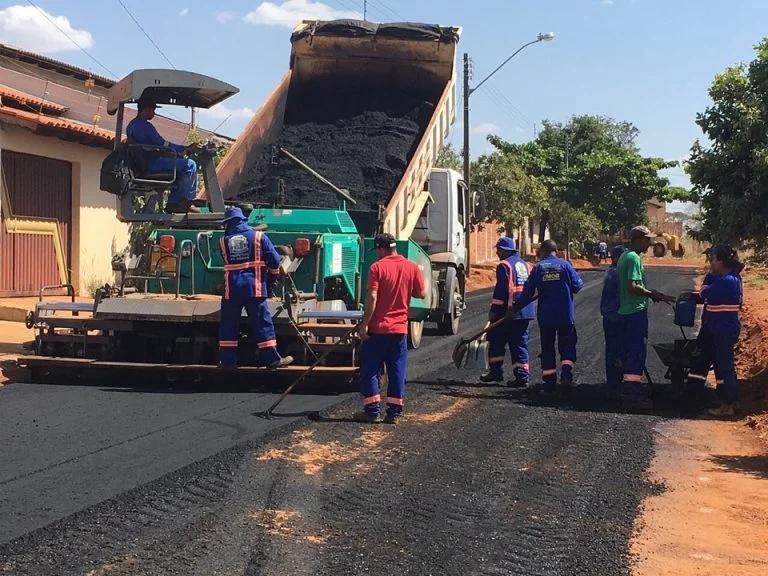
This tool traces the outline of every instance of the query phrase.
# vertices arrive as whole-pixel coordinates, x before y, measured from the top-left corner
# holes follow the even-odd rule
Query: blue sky
[[[563,120],[574,114],[600,114],[633,122],[640,130],[639,143],[643,154],[675,159],[685,158],[694,139],[700,135],[694,116],[708,104],[707,90],[714,75],[728,65],[753,58],[753,45],[767,34],[768,1],[762,0],[510,0],[369,0],[369,19],[381,21],[406,20],[461,26],[464,30],[459,44],[458,67],[464,51],[469,52],[476,70],[474,85],[521,45],[542,32],[555,32],[555,41],[531,45],[512,60],[471,97],[472,155],[489,151],[485,136],[490,131],[516,143],[531,139],[542,119]],[[200,115],[200,125],[235,137],[289,65],[289,38],[294,17],[307,14],[322,17],[346,16],[362,9],[363,0],[275,0],[269,3],[256,0],[121,0],[176,67],[212,75],[240,87],[241,92],[226,103],[227,108]],[[169,66],[116,0],[34,0],[69,36],[109,70],[103,69],[59,32],[26,0],[0,1],[0,41],[17,44],[107,75],[121,76],[135,68]],[[669,172],[673,184],[688,185],[681,168]],[[451,135],[457,150],[461,145],[460,116]],[[187,120],[185,110],[174,113]]]

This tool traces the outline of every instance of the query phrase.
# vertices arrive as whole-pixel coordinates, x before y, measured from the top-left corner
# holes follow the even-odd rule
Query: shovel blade
[[[463,340],[457,344],[452,354],[452,358],[455,366],[459,370],[463,365],[467,350],[468,342]]]

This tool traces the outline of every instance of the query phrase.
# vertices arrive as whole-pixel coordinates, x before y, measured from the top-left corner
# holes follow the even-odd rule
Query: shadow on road
[[[768,479],[768,456],[764,455],[741,456],[721,455],[713,455],[711,459],[712,462],[730,471],[745,473],[759,479]]]
[[[498,385],[480,384],[455,380],[438,380],[432,381],[417,380],[408,383],[427,386],[433,391],[450,397],[486,401],[505,401],[522,406],[555,408],[561,410],[569,410],[579,412],[638,414],[676,419],[680,418],[699,419],[706,414],[702,408],[693,408],[682,401],[669,395],[662,389],[656,390],[654,396],[654,406],[652,410],[642,411],[629,410],[622,408],[618,401],[608,399],[605,394],[605,384],[580,384],[565,390],[560,390],[555,397],[543,397],[534,389],[516,389]]]

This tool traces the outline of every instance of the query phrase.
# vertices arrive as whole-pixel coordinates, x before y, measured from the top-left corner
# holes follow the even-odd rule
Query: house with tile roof
[[[0,44],[0,215],[0,297],[37,295],[43,285],[72,284],[79,295],[88,296],[94,288],[112,280],[111,260],[114,253],[123,251],[129,244],[129,227],[116,219],[116,197],[99,189],[101,163],[113,146],[116,117],[106,114],[107,92],[116,81],[61,61],[8,45]],[[184,119],[158,114],[152,122],[168,141],[184,143],[192,125]],[[223,136],[199,129],[200,137],[231,141]],[[135,109],[126,108],[125,124],[135,116]]]

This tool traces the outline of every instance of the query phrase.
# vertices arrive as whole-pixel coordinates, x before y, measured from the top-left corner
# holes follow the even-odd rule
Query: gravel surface
[[[356,202],[355,210],[375,210],[379,204],[386,204],[400,180],[434,109],[434,105],[390,88],[339,82],[327,85],[317,85],[300,100],[289,98],[286,115],[286,122],[279,144],[340,188],[348,189]],[[285,205],[336,208],[339,204],[339,196],[307,172],[285,159],[281,159],[281,173],[285,186]],[[265,162],[254,165],[240,199],[265,201]]]
[[[420,349],[409,354],[408,418],[397,426],[356,424],[347,419],[358,400],[323,412],[316,419],[278,436],[233,442],[229,449],[88,508],[0,546],[0,574],[252,574],[494,574],[628,574],[627,543],[641,498],[656,487],[646,483],[645,472],[653,452],[652,428],[661,416],[616,414],[601,402],[595,385],[602,383],[602,334],[592,321],[600,296],[600,274],[584,273],[586,288],[577,298],[579,333],[578,389],[573,399],[544,406],[521,391],[472,385],[473,374],[455,370],[449,363],[454,340],[427,336]],[[647,270],[652,287],[675,294],[691,286],[696,271]],[[650,342],[675,338],[669,307],[655,306],[652,313]],[[461,332],[468,334],[484,321],[488,291],[471,295]],[[534,324],[531,344],[534,375],[538,376],[538,331]],[[663,369],[651,351],[648,367],[654,379],[661,379]],[[64,476],[58,489],[63,499],[71,479]],[[201,440],[201,430],[185,439],[189,447]]]

